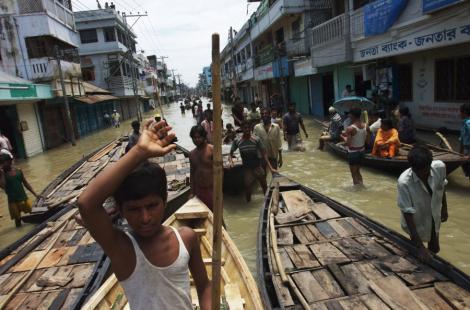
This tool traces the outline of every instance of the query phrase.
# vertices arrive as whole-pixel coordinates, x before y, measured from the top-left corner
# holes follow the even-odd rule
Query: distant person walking
[[[132,147],[136,146],[141,134],[140,131],[140,122],[138,121],[133,121],[131,125],[131,126],[133,130],[132,134],[129,137],[128,145],[126,147],[126,154]]]
[[[13,149],[11,144],[8,138],[0,131],[0,155],[2,154],[6,154],[13,158]]]
[[[460,152],[464,154],[467,160],[467,162],[462,165],[465,175],[470,179],[470,103],[466,103],[461,105],[460,109],[461,117],[463,120],[460,137]]]
[[[360,109],[352,109],[349,114],[351,121],[351,125],[345,129],[345,133],[343,134],[343,138],[346,142],[348,154],[348,159],[350,170],[354,185],[363,185],[363,179],[360,171],[362,160],[364,156],[365,152],[365,145],[367,134],[366,125],[361,120],[361,115],[362,113]]]
[[[290,103],[288,106],[288,112],[284,115],[283,119],[284,133],[284,138],[288,143],[288,149],[291,151],[305,151],[305,147],[303,146],[302,139],[300,133],[300,129],[301,127],[307,139],[308,135],[305,128],[303,121],[302,115],[295,110],[295,103]]]
[[[115,110],[114,110],[112,115],[111,116],[113,122],[113,126],[116,128],[119,128],[120,127],[120,123],[121,115]]]
[[[271,166],[275,169],[281,168],[283,163],[282,154],[282,136],[281,131],[279,125],[271,122],[271,116],[269,110],[266,108],[261,108],[261,116],[262,122],[257,124],[254,128],[253,134],[260,138],[262,142],[266,149],[266,153]]]
[[[398,128],[399,138],[402,143],[411,144],[415,143],[416,141],[416,134],[411,114],[409,110],[409,108],[405,107],[399,109],[399,115]]]
[[[201,125],[204,129],[205,130],[207,135],[206,134],[207,141],[209,144],[213,144],[213,129],[214,131],[213,124],[213,115],[212,110],[206,110],[204,113],[204,119],[201,123]]]

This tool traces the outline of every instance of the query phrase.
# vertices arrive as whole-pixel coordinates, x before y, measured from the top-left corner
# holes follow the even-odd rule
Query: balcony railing
[[[307,48],[305,37],[298,37],[300,38],[291,39],[287,41],[286,40],[285,49],[286,51],[288,56],[303,56],[309,54],[310,50]]]
[[[341,40],[344,38],[345,18],[345,14],[342,14],[330,20],[317,26],[312,29],[312,46],[319,46],[332,41]]]
[[[47,81],[59,78],[58,67],[57,62],[46,57],[42,58],[29,59],[29,75],[32,81]],[[81,75],[81,71],[80,64],[66,61],[62,60],[61,63],[62,71],[66,77],[78,77]]]
[[[109,88],[113,90],[125,88],[128,89],[133,89],[132,77],[122,76],[113,76],[108,79],[108,82]]]
[[[255,65],[257,66],[261,66],[269,63],[273,61],[274,59],[275,54],[274,49],[272,45],[268,45],[259,50],[255,58]]]
[[[56,0],[18,0],[19,14],[24,14],[41,13],[47,11],[47,13],[51,15],[59,20],[69,27],[75,30],[75,24],[74,15],[72,11],[68,8],[63,5]]]

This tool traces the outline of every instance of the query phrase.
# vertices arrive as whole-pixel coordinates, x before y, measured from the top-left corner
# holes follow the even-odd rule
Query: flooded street
[[[396,205],[396,176],[383,174],[376,170],[363,169],[363,173],[366,189],[360,190],[353,188],[347,163],[328,152],[317,151],[317,140],[320,133],[320,126],[312,119],[305,119],[309,138],[306,142],[307,151],[303,153],[284,153],[284,166],[279,171],[293,179],[349,206],[401,233],[399,222],[399,210]],[[459,169],[449,176],[448,197],[449,221],[441,226],[441,251],[440,255],[466,272],[470,274],[470,247],[465,245],[470,236],[470,213],[468,209],[470,205],[470,186],[464,177],[462,171]],[[119,129],[108,129],[79,140],[76,147],[65,145],[34,157],[18,164],[36,191],[41,191],[59,174],[91,151],[130,131],[130,120],[123,123]],[[242,195],[235,197],[225,197],[225,219],[230,233],[253,272],[256,268],[256,244],[259,212],[263,199],[263,194],[258,190],[252,198],[252,203],[246,203]],[[173,127],[178,136],[180,145],[191,150],[193,145],[188,132],[195,122],[189,110],[182,116],[177,105],[163,106],[164,116]],[[6,202],[6,197],[3,193],[0,198],[0,247],[5,247],[32,229],[33,225],[25,225],[18,230],[9,218]],[[224,121],[232,122],[229,106],[224,106],[223,117]]]

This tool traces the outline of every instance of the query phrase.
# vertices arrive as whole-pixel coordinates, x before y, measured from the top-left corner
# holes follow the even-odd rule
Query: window
[[[94,81],[95,79],[95,68],[93,67],[87,67],[83,68],[82,66],[82,76],[84,81]]]
[[[104,36],[105,38],[105,42],[112,42],[116,41],[115,27],[108,27],[107,28],[103,28]]]
[[[412,101],[413,99],[413,86],[412,69],[412,65],[410,64],[400,64],[397,68],[398,82],[399,100],[402,101]]]
[[[28,55],[30,59],[37,58],[41,58],[46,57],[53,56],[52,51],[48,47],[44,38],[45,37],[27,37],[29,38],[25,38],[26,45],[27,47]]]
[[[284,30],[285,29],[281,28],[275,32],[276,43],[278,44],[284,42]]]
[[[464,58],[445,59],[437,60],[435,64],[435,101],[455,101],[470,100],[470,79],[468,75],[468,71],[470,68],[470,57],[462,57]]]
[[[247,59],[250,59],[251,57],[251,49],[250,45],[247,45],[246,50],[246,55]]]
[[[121,76],[120,65],[119,61],[110,61],[109,64],[109,76]]]
[[[89,29],[87,30],[82,30],[80,31],[80,35],[81,43],[84,44],[98,42],[97,34],[96,29]]]

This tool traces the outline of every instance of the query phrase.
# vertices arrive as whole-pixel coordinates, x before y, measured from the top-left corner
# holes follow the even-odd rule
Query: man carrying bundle
[[[211,310],[211,287],[202,258],[197,234],[191,228],[185,227],[175,228],[163,226],[161,222],[167,202],[167,181],[165,171],[158,165],[147,162],[148,158],[165,155],[177,147],[170,142],[175,138],[174,134],[167,134],[171,128],[167,126],[165,121],[157,122],[148,120],[137,144],[116,163],[99,174],[79,197],[78,202],[79,210],[85,225],[93,237],[100,245],[111,261],[113,271],[123,288],[131,309],[193,309],[191,297],[189,269],[196,286],[201,309]],[[113,195],[121,214],[127,221],[131,231],[125,231],[114,227],[103,206],[104,200]]]

